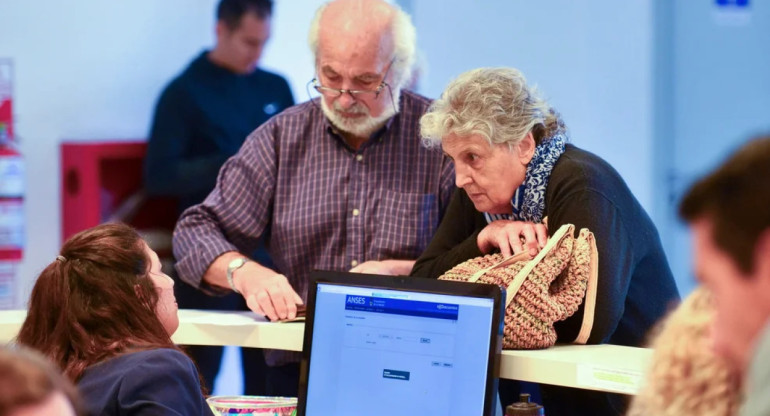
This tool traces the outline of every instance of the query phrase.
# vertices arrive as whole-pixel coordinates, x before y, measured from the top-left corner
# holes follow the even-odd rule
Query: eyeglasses
[[[322,95],[328,98],[337,98],[345,94],[349,94],[353,98],[357,100],[367,98],[372,98],[377,99],[382,91],[386,88],[390,91],[390,85],[385,81],[395,59],[395,57],[389,64],[387,69],[382,77],[382,80],[378,87],[372,90],[344,89],[333,88],[324,86],[321,85],[317,78],[313,78],[310,83],[315,90]]]
[[[327,87],[321,85],[315,77],[312,81],[312,87],[321,94],[329,98],[337,98],[347,93],[357,100],[365,98],[378,98],[384,88],[390,86],[383,80],[376,89],[372,90],[342,89]]]

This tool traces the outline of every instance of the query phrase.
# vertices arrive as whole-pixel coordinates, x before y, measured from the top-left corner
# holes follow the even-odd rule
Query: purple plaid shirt
[[[430,103],[429,99],[404,90],[399,101],[401,112],[391,119],[386,127],[354,150],[338,135],[318,107],[309,101],[295,106],[277,115],[251,133],[237,154],[228,160],[220,170],[216,187],[204,202],[185,211],[178,223],[174,234],[173,245],[177,271],[183,280],[210,293],[223,293],[220,289],[201,283],[202,276],[215,258],[228,251],[253,252],[261,235],[268,230],[267,248],[279,272],[285,275],[297,293],[306,298],[309,273],[315,269],[345,271],[366,260],[416,259],[428,245],[442,218],[454,188],[453,164],[440,151],[427,149],[420,144],[419,119]]]

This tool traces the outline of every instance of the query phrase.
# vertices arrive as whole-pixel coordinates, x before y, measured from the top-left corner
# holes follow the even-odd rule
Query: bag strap
[[[507,257],[495,264],[486,268],[477,271],[469,278],[468,282],[474,283],[482,276],[486,273],[492,270],[497,268],[506,266],[512,263],[525,260],[529,260],[529,255],[527,251],[524,251],[517,254]]]
[[[506,299],[505,303],[506,307],[510,304],[526,278],[529,274],[555,246],[561,242],[568,232],[571,236],[574,232],[574,226],[571,224],[563,224],[549,239],[545,247],[519,271],[506,289]],[[513,262],[525,260],[529,258],[529,252],[525,251],[520,253],[506,258],[496,264],[476,272],[468,281],[471,282],[476,282],[481,276],[494,269],[505,266]]]
[[[598,270],[599,266],[598,257],[598,253],[595,239],[593,233],[589,233],[587,237],[589,239],[591,254],[589,275],[584,303],[584,312],[583,321],[579,333],[574,342],[578,344],[586,344],[589,338],[594,322],[595,308],[598,286]]]
[[[529,262],[523,267],[511,282],[506,290],[506,307],[510,304],[523,283],[532,271],[557,245],[561,244],[562,240],[568,235],[574,235],[574,226],[571,224],[563,224],[549,239],[545,247]]]

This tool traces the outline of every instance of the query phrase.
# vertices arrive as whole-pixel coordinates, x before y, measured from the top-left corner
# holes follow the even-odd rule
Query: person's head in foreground
[[[750,141],[735,153],[715,171],[699,181],[688,192],[680,205],[680,215],[692,226],[694,250],[694,267],[697,278],[713,292],[716,314],[713,329],[713,345],[717,353],[727,358],[739,372],[746,372],[757,342],[770,317],[770,202],[770,136],[764,136]]]
[[[6,347],[0,347],[0,416],[73,416],[83,414],[80,408],[80,402],[74,387],[68,380],[64,378],[54,366],[39,354],[31,350],[19,347],[13,349]]]
[[[125,352],[155,348],[177,348],[169,338],[178,328],[177,306],[173,292],[173,280],[162,272],[159,259],[133,228],[123,224],[103,224],[79,233],[67,240],[56,259],[43,270],[33,288],[28,307],[28,313],[17,338],[18,342],[40,351],[60,367],[71,380],[77,381],[88,366]]]
[[[716,356],[711,348],[711,328],[714,321],[714,308],[712,296],[705,287],[699,287],[683,301],[681,305],[662,322],[651,346],[654,350],[651,364],[641,391],[634,398],[628,416],[660,415],[659,416],[726,416],[737,414],[741,396],[740,379],[736,372],[723,357]]]
[[[315,59],[316,78],[310,83],[321,95],[321,106],[324,113],[334,126],[343,132],[364,140],[379,129],[399,111],[398,104],[402,88],[409,83],[416,56],[416,32],[409,16],[396,6],[381,0],[338,0],[326,4],[319,8],[311,24],[309,35],[309,45]]]
[[[526,81],[522,73],[512,68],[480,68],[463,73],[448,85],[440,99],[436,100],[421,120],[421,133],[427,146],[440,145],[446,154],[454,160],[457,187],[464,189],[478,211],[495,214],[511,212],[511,199],[516,191],[525,180],[528,166],[535,156],[539,145],[538,156],[547,157],[549,153],[560,153],[559,146],[563,150],[565,127],[557,112],[548,105]]]

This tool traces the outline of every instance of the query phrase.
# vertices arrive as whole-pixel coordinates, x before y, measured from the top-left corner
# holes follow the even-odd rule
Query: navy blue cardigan
[[[145,415],[214,416],[203,396],[197,371],[191,359],[181,352],[173,349],[152,349],[120,355],[89,367],[78,382],[78,386],[90,415]]]

